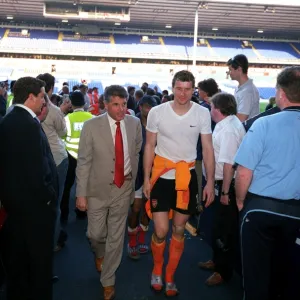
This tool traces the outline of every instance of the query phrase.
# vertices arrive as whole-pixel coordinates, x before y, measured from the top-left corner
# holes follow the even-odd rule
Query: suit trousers
[[[61,216],[62,220],[67,220],[69,215],[69,205],[70,193],[73,186],[75,182],[76,173],[77,161],[75,158],[68,153],[68,167],[64,185],[64,188],[60,204]]]
[[[38,210],[38,212],[34,212],[31,217],[26,217],[26,220],[22,215],[16,216],[8,216],[7,220],[4,226],[6,247],[6,250],[4,255],[7,272],[7,300],[52,300],[52,270],[53,248],[55,220],[55,207],[51,208],[44,204],[45,207]]]
[[[103,286],[103,287],[115,285],[115,273],[120,264],[122,256],[126,223],[128,212],[130,206],[133,189],[132,177],[124,182],[123,186],[119,188],[113,184],[111,186],[110,193],[105,200],[94,197],[88,197],[88,226],[87,235],[91,243],[92,250],[95,254],[95,257],[99,258],[104,257],[103,265],[100,280]]]
[[[216,183],[215,187],[218,192],[215,200],[216,202],[216,210],[215,217],[213,225],[212,237],[213,259],[215,266],[215,271],[219,273],[224,280],[228,280],[232,277],[233,273],[235,260],[237,239],[238,237],[238,210],[236,205],[236,201],[235,192],[233,184],[231,184],[229,192],[229,197],[230,201],[229,205],[223,205],[220,201],[222,189],[222,182]]]

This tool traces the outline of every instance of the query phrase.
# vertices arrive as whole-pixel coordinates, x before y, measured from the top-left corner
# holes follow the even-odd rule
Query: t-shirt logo
[[[83,124],[85,123],[81,122],[75,122],[73,127],[74,129],[74,131],[81,131],[83,127]]]

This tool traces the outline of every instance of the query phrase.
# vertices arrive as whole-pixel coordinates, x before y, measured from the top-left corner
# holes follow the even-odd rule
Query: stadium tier
[[[82,55],[114,57],[154,58],[165,59],[192,60],[194,51],[193,48],[193,38],[181,37],[170,37],[127,35],[116,34],[112,35],[108,34],[94,35],[81,35],[70,32],[65,32],[34,30],[5,29],[0,29],[0,52],[45,54]],[[227,39],[198,39],[196,55],[198,60],[225,61],[236,54],[241,53],[245,54],[251,62],[280,62],[284,63],[289,62],[296,62],[300,57],[300,43],[257,41],[246,41]]]

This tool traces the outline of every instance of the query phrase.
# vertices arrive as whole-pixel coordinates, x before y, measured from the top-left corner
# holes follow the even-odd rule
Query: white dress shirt
[[[223,173],[224,163],[227,163],[233,165],[236,153],[245,134],[245,130],[244,127],[238,118],[234,115],[230,115],[221,121],[217,123],[215,128],[213,132],[213,144],[215,159],[215,166],[216,164],[215,173],[215,180],[223,180]]]
[[[120,125],[122,136],[123,143],[124,159],[124,174],[125,176],[129,174],[131,171],[132,170],[130,160],[128,145],[126,129],[124,120],[122,120],[121,122],[120,120]],[[116,121],[110,117],[108,113],[107,114],[111,130],[113,140],[114,146],[115,144],[115,140],[117,125],[116,126]]]
[[[33,118],[36,118],[37,116],[31,109],[26,106],[22,104],[16,104],[13,106],[20,107],[26,110],[30,113]]]

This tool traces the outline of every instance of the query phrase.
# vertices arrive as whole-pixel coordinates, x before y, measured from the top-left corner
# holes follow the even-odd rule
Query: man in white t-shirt
[[[217,93],[211,100],[211,115],[213,120],[217,123],[213,133],[213,143],[215,159],[215,169],[216,213],[213,226],[212,237],[213,259],[206,262],[201,262],[197,265],[203,269],[214,271],[214,273],[207,279],[206,284],[210,286],[218,285],[232,278],[235,259],[235,254],[236,240],[238,233],[238,211],[236,201],[234,185],[234,174],[235,172],[233,168],[235,155],[245,134],[245,130],[243,125],[237,117],[237,106],[236,101],[233,95],[225,93]]]
[[[239,54],[232,58],[227,63],[229,70],[229,74],[232,80],[236,80],[239,84],[236,90],[234,95],[237,103],[237,116],[240,120],[242,122],[259,114],[260,110],[259,105],[260,98],[259,93],[256,87],[253,83],[253,80],[248,78],[248,68],[249,66],[247,57],[243,54]]]
[[[174,281],[174,275],[184,249],[184,233],[185,225],[190,215],[196,212],[198,195],[197,178],[195,170],[196,150],[199,134],[201,134],[204,164],[207,171],[207,183],[203,191],[203,199],[208,207],[214,199],[214,172],[215,164],[212,144],[211,121],[209,110],[191,101],[192,96],[195,86],[195,79],[192,73],[188,71],[179,71],[173,78],[172,85],[174,100],[152,108],[148,115],[146,131],[146,142],[144,156],[144,193],[148,201],[148,207],[154,222],[154,233],[152,237],[151,246],[154,264],[151,280],[151,287],[156,291],[161,291],[163,287],[162,273],[164,252],[166,243],[166,238],[169,228],[169,220],[171,213],[173,219],[172,236],[169,248],[169,260],[166,267],[165,280],[165,292],[167,296],[176,296],[178,291]]]

